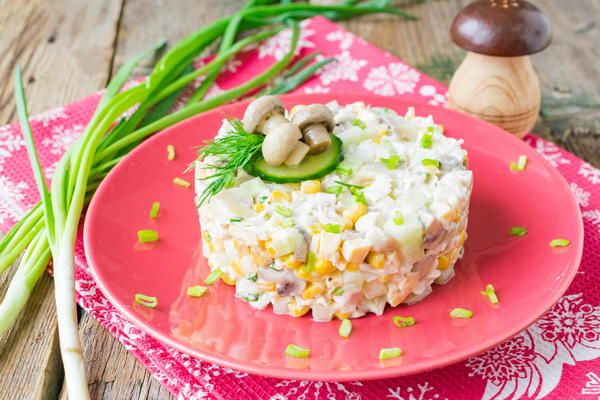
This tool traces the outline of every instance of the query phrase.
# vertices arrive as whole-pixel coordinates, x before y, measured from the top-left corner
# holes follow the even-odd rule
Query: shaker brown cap
[[[485,55],[505,57],[512,57],[528,55],[538,52],[546,48],[551,43],[551,29],[549,20],[540,9],[527,1],[519,0],[477,0],[464,8],[456,17],[453,22],[450,30],[453,42],[465,50]]]

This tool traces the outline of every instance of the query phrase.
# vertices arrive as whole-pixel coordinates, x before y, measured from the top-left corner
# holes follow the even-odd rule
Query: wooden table
[[[122,63],[162,38],[172,43],[198,27],[239,8],[242,0],[88,0],[20,1],[0,0],[0,75],[3,83],[0,87],[0,126],[16,119],[11,80],[14,65],[19,62],[24,70],[30,109],[33,114],[77,99],[104,87],[113,73]],[[595,165],[600,166],[600,24],[600,3],[596,0],[580,0],[569,5],[563,0],[536,0],[553,22],[554,41],[550,48],[533,58],[543,89],[543,105],[535,133],[553,141]],[[10,331],[0,339],[0,398],[5,399],[65,399],[54,307],[52,279],[46,276],[39,283],[22,316]],[[415,23],[383,15],[360,17],[340,24],[346,28],[421,70],[446,83],[463,55],[462,51],[450,42],[448,32],[450,21],[468,0],[404,0],[396,3],[422,18]],[[87,314],[81,314],[80,322],[90,386],[94,399],[168,399],[173,398],[120,344]],[[11,273],[0,277],[2,297]],[[142,66],[135,72],[139,77],[149,72],[149,66]]]

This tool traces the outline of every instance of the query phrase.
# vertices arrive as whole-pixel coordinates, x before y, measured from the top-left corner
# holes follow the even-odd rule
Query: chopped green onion
[[[488,296],[489,299],[492,304],[498,304],[499,300],[496,294],[495,293],[495,289],[492,284],[487,284],[486,286],[486,290],[484,291],[480,291],[480,294]]]
[[[351,184],[340,181],[333,181],[336,183],[349,188],[362,189],[364,188],[364,186],[356,185]]]
[[[344,288],[342,287],[337,287],[332,293],[333,296],[339,296],[343,294],[344,292]]]
[[[429,133],[433,133],[435,131],[435,127],[433,126],[428,126],[426,131]]]
[[[527,229],[524,227],[512,227],[510,230],[510,234],[513,236],[525,236],[527,233]]]
[[[339,331],[339,335],[345,338],[349,337],[352,331],[352,325],[350,320],[346,318],[344,318],[340,326]]]
[[[135,301],[139,304],[145,307],[150,308],[154,308],[158,305],[158,301],[156,297],[147,296],[143,294],[139,293],[135,295]]]
[[[422,165],[425,166],[432,165],[438,168],[440,167],[440,163],[438,160],[432,159],[423,159],[422,161]]]
[[[247,301],[248,302],[254,302],[258,300],[259,299],[259,295],[257,294],[251,294],[244,297],[243,296],[243,300]]]
[[[248,280],[255,282],[256,282],[258,278],[256,273],[252,274],[248,277]]]
[[[143,243],[157,241],[158,239],[158,235],[157,231],[147,229],[149,230],[141,230],[137,232],[138,236],[139,242]]]
[[[469,310],[461,308],[456,308],[450,311],[450,317],[455,318],[462,318],[467,319],[472,317],[473,316],[473,312]]]
[[[401,356],[402,352],[403,351],[399,348],[396,347],[392,348],[384,348],[380,350],[379,356],[379,360],[384,360]]]
[[[427,133],[423,135],[421,139],[421,147],[424,148],[430,149],[432,146],[433,139],[431,133]],[[433,128],[431,127],[428,128],[432,128],[431,130],[433,133]]]
[[[287,228],[294,227],[296,225],[294,220],[290,218],[289,218],[285,220],[282,225],[283,228]]]
[[[355,126],[357,126],[361,128],[362,129],[366,129],[366,125],[365,124],[362,120],[358,119],[354,119],[350,122]]]
[[[364,203],[362,204],[368,205],[368,203],[366,199],[362,190],[355,188],[351,187],[350,189],[349,187],[350,192],[353,196],[357,202]]]
[[[293,210],[289,208],[283,207],[279,205],[275,207],[275,212],[276,212],[284,217],[291,217],[293,214]]]
[[[521,155],[518,160],[517,162],[511,161],[509,165],[511,171],[523,171],[525,168],[527,164],[528,160],[527,156],[523,155]]]
[[[211,285],[215,283],[223,274],[223,272],[219,269],[215,269],[205,278],[204,282],[209,285]]]
[[[404,220],[403,213],[399,210],[395,210],[393,216],[393,220],[394,224],[398,225],[402,225],[404,224]]]
[[[316,257],[315,253],[311,252],[309,252],[307,258],[307,262],[305,268],[305,269],[307,272],[311,272],[314,270],[316,261]]]
[[[323,228],[326,232],[333,233],[340,233],[340,225],[333,224],[327,223]]]
[[[309,356],[310,354],[310,350],[305,348],[300,347],[292,344],[290,344],[286,347],[285,354],[287,355],[298,358],[305,358]]]
[[[269,197],[265,195],[261,196],[259,196],[256,201],[258,202],[256,203],[263,203],[268,201],[269,199]]]
[[[401,157],[397,155],[393,155],[386,159],[387,158],[381,158],[380,161],[385,164],[386,164],[387,169],[395,169],[401,159]]]
[[[193,286],[187,288],[186,294],[191,297],[200,297],[205,294],[208,288],[203,286]]]
[[[152,205],[150,212],[150,218],[156,219],[159,211],[160,205],[160,203],[158,202],[154,202]]]
[[[413,317],[405,317],[395,316],[393,319],[394,324],[398,327],[402,328],[407,327],[414,325],[416,321]]]
[[[340,173],[339,174],[348,176],[352,175],[353,171],[353,170],[349,168],[345,168],[340,165],[339,164],[336,168],[336,172]]]
[[[570,245],[570,241],[566,239],[555,239],[550,242],[550,247],[554,248],[559,247],[565,247]]]
[[[517,168],[519,171],[523,171],[525,168],[527,164],[528,160],[527,156],[523,155],[521,155],[518,160],[517,167]]]
[[[173,179],[173,183],[180,186],[187,188],[191,187],[190,186],[190,183],[187,181],[177,177]]]
[[[173,160],[175,157],[175,151],[174,146],[169,144],[168,146],[167,144],[167,159],[169,160]]]
[[[242,218],[230,218],[230,223],[241,222],[245,219]]]
[[[338,195],[342,193],[343,187],[341,186],[329,186],[325,191],[326,193]]]

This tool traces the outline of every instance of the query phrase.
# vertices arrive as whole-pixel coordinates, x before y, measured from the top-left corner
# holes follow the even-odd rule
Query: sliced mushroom
[[[275,126],[266,136],[263,142],[262,149],[263,156],[266,162],[271,165],[279,165],[286,161],[299,142],[301,134],[297,127],[290,123],[286,122]]]
[[[291,153],[286,160],[285,164],[291,167],[297,166],[305,157],[309,152],[310,149],[308,145],[300,141],[298,141],[295,146]]]
[[[330,133],[334,126],[334,121],[333,114],[329,108],[320,104],[313,104],[300,108],[292,117],[292,121],[302,132],[303,140],[310,148],[309,154],[313,155],[321,153],[325,151],[330,147],[331,143]]]

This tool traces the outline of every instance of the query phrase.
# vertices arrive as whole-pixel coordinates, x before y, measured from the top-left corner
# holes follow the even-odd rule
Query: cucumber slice
[[[298,183],[306,180],[317,179],[322,177],[333,171],[343,159],[342,142],[337,136],[331,135],[332,142],[330,148],[326,151],[320,154],[308,156],[296,167],[290,167],[285,165],[273,166],[266,163],[261,155],[244,169],[251,175],[259,177],[266,181],[277,183]]]

